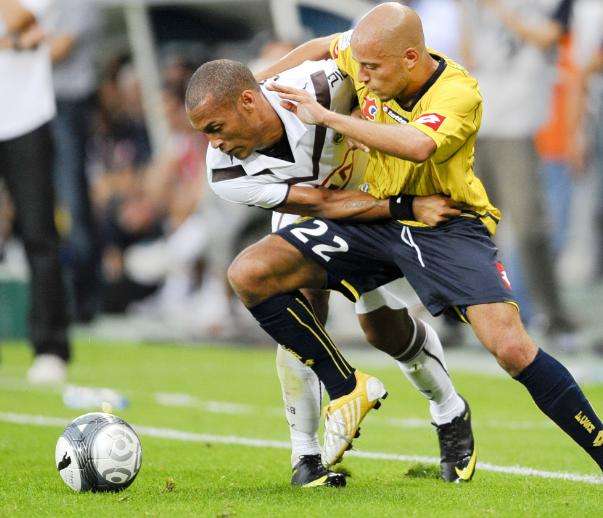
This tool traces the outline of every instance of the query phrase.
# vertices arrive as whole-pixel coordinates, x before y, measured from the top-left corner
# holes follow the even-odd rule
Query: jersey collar
[[[281,99],[277,93],[269,91],[262,84],[261,88],[262,92],[268,101],[275,110],[283,123],[288,140],[292,151],[296,148],[300,140],[308,131],[307,127],[297,116],[281,106]]]
[[[435,54],[431,54],[429,55],[439,63],[436,69],[426,82],[421,88],[410,100],[405,103],[401,100],[397,98],[395,99],[398,105],[404,110],[411,113],[412,111],[423,96],[433,85],[443,73],[447,65],[444,58]]]

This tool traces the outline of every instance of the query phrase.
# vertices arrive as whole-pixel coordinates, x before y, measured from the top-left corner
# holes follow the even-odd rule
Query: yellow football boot
[[[359,426],[366,415],[373,408],[378,409],[381,404],[379,400],[386,398],[387,392],[382,382],[375,377],[355,370],[356,386],[351,393],[331,401],[325,410],[325,421],[323,451],[323,464],[328,467],[340,462],[346,450],[351,449],[353,439],[359,435]]]

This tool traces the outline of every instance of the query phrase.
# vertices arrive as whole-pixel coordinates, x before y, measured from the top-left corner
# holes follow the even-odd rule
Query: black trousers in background
[[[49,123],[31,132],[11,140],[0,141],[0,176],[5,182],[16,210],[16,220],[25,249],[31,273],[29,327],[30,338],[36,354],[51,353],[68,360],[70,352],[67,334],[68,322],[65,293],[58,253],[59,240],[54,221],[54,191],[52,179],[53,157],[53,147]]]
[[[51,125],[55,148],[55,184],[58,202],[69,211],[70,219],[70,231],[67,240],[67,261],[63,263],[69,274],[67,278],[68,295],[71,295],[71,314],[76,321],[87,322],[93,318],[100,306],[100,264],[99,241],[92,213],[88,182],[86,174],[86,151],[90,102],[81,99],[75,100],[57,99],[57,114]]]

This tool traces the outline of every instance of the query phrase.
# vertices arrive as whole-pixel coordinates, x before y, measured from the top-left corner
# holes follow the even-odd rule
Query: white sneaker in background
[[[61,358],[52,354],[40,354],[35,357],[34,361],[27,374],[27,379],[30,384],[62,384],[66,381],[67,373],[67,363]]]

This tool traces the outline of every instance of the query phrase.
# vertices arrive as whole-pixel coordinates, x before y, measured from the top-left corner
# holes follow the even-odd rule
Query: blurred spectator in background
[[[103,285],[102,297],[104,310],[108,312],[123,312],[129,303],[147,296],[156,290],[157,285],[141,285],[126,276],[123,266],[123,253],[126,248],[137,242],[148,239],[155,239],[161,235],[161,224],[152,204],[145,198],[141,180],[144,166],[149,162],[151,154],[149,138],[144,123],[139,80],[132,65],[126,57],[119,56],[108,64],[105,77],[99,88],[99,118],[91,152],[92,168],[92,199],[101,234]]]
[[[142,283],[153,283],[162,284],[159,292],[135,306],[134,311],[169,316],[175,313],[190,312],[191,300],[202,284],[207,228],[207,224],[198,213],[204,186],[206,139],[192,130],[185,111],[184,98],[187,82],[193,70],[184,64],[178,65],[179,73],[175,73],[173,62],[164,71],[164,107],[170,130],[170,141],[161,155],[151,162],[144,172],[142,179],[143,191],[162,223],[162,235],[156,240],[132,246],[125,253],[125,268],[128,275]]]
[[[595,75],[599,75],[598,79],[599,83],[597,88],[598,100],[594,117],[593,157],[593,165],[599,177],[599,194],[597,198],[597,207],[596,220],[598,231],[597,267],[596,272],[599,279],[603,278],[603,77],[600,76],[603,74],[603,34],[601,40],[601,45],[586,67],[582,77],[582,83],[585,89]],[[603,33],[603,26],[601,26],[601,32]]]
[[[35,350],[35,360],[27,375],[31,383],[60,383],[66,380],[66,364],[70,355],[67,330],[66,300],[58,254],[58,236],[54,223],[54,190],[52,180],[53,150],[49,121],[56,115],[49,47],[43,42],[44,34],[41,24],[49,9],[49,0],[2,0],[0,4],[0,125],[0,173],[5,182],[14,205],[18,232],[23,240],[31,273],[30,291],[31,305],[29,322],[30,338]]]
[[[493,202],[503,210],[503,224],[511,224],[529,291],[545,314],[547,338],[561,346],[570,348],[573,344],[575,327],[562,304],[545,216],[544,194],[538,175],[539,160],[534,147],[534,136],[547,117],[555,75],[555,51],[558,43],[567,31],[572,5],[572,0],[535,0],[527,2],[516,0],[463,0],[469,43],[464,49],[472,53],[462,61],[472,65],[484,99],[484,116],[477,148],[477,171],[492,196]]]
[[[570,217],[570,211],[573,191],[574,175],[584,172],[581,167],[572,169],[570,147],[573,139],[571,137],[575,130],[572,126],[572,118],[569,111],[574,108],[579,79],[578,70],[574,57],[571,32],[565,32],[560,40],[557,62],[557,75],[548,112],[548,119],[536,134],[535,142],[540,161],[540,174],[547,201],[546,216],[549,223],[547,226],[555,259],[559,256],[567,240]]]
[[[577,91],[576,101],[570,112],[574,119],[571,123],[575,130],[570,143],[570,158],[574,168],[594,174],[597,185],[595,200],[594,215],[586,220],[593,227],[589,229],[589,237],[595,235],[594,246],[594,274],[600,281],[603,277],[603,3],[599,0],[580,0],[576,6],[575,29],[574,37],[576,53],[575,59],[579,68],[579,87]]]
[[[93,0],[56,0],[55,28],[50,39],[51,58],[54,64],[53,78],[57,102],[57,116],[53,122],[53,131],[56,145],[55,178],[59,204],[67,213],[69,282],[73,320],[77,322],[90,322],[99,308],[100,269],[97,231],[92,212],[86,170],[86,155],[90,124],[92,98],[96,88],[96,55],[101,26],[101,13]]]

